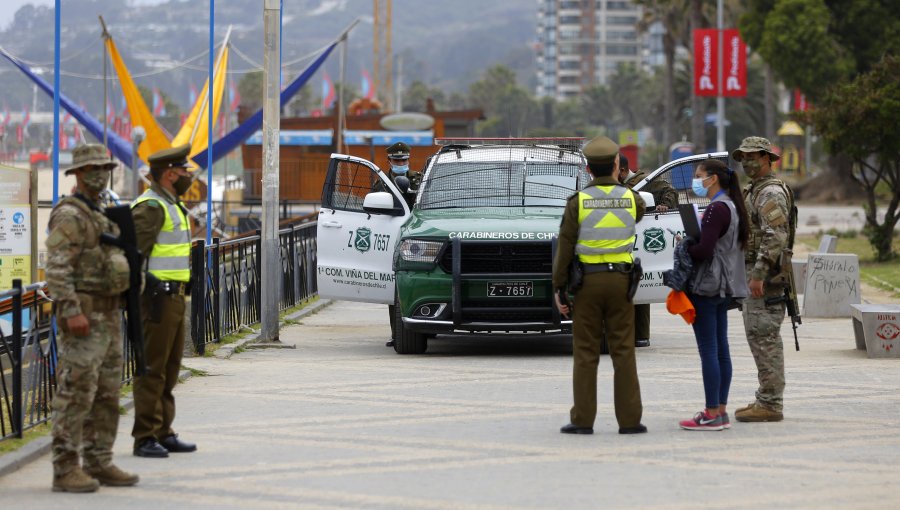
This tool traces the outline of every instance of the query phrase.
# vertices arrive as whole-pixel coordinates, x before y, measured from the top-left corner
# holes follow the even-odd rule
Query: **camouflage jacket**
[[[792,237],[790,217],[790,210],[794,206],[780,181],[771,174],[751,181],[743,190],[746,206],[750,220],[750,237],[748,241],[745,256],[749,278],[757,280],[765,280],[773,276],[778,267],[783,251],[790,248],[789,241]]]
[[[100,242],[101,233],[108,233],[118,237],[119,227],[108,219],[96,202],[92,207],[80,198],[71,196],[63,198],[54,208],[49,219],[49,234],[46,242],[47,254],[45,269],[47,284],[55,303],[57,315],[62,318],[72,317],[83,313],[78,293],[106,296],[115,296],[128,288],[128,266],[123,250]]]
[[[642,191],[650,192],[654,198],[655,205],[664,205],[670,209],[677,209],[678,205],[678,193],[670,183],[665,180],[657,178],[649,183]],[[642,180],[647,177],[648,173],[643,170],[639,170],[634,176],[624,182],[627,187],[632,188]]]

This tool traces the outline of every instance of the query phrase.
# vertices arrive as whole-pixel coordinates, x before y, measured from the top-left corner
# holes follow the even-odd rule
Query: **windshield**
[[[567,199],[577,190],[587,185],[590,179],[582,163],[573,161],[566,162],[538,160],[512,161],[472,161],[458,160],[454,157],[445,162],[436,162],[429,170],[418,203],[420,209],[487,207],[521,207],[525,206],[564,207]]]

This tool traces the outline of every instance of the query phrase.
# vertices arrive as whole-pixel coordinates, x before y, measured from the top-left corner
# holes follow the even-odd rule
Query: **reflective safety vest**
[[[632,251],[636,236],[635,228],[637,211],[633,192],[624,186],[612,185],[589,186],[578,193],[578,210],[579,232],[575,252],[581,262],[590,264],[599,263],[633,263]]]
[[[155,200],[161,205],[165,213],[165,219],[148,258],[148,271],[159,279],[165,281],[189,282],[190,278],[190,268],[189,264],[191,244],[191,235],[187,218],[181,207],[168,201],[151,189],[147,189],[132,205],[132,209],[144,201]]]

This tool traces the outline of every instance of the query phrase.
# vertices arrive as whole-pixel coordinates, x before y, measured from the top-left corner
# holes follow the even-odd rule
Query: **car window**
[[[327,177],[331,181],[326,183],[323,189],[322,207],[355,212],[363,212],[363,204],[365,195],[373,191],[382,191],[378,187],[381,183],[380,179],[370,168],[363,164],[355,161],[332,160],[332,165],[336,164],[335,171]]]
[[[691,184],[696,167],[703,161],[701,160],[681,164],[670,168],[656,175],[646,184],[639,189],[642,191],[649,191],[651,184],[659,181],[663,181],[669,184],[677,192],[678,200],[678,204],[698,204],[700,208],[706,207],[710,202],[710,197],[699,198],[691,190]],[[715,158],[721,160],[727,164],[727,158]]]
[[[577,156],[571,154],[568,160],[559,161],[556,157],[561,151],[534,148],[529,150],[549,152],[554,158],[540,158],[533,156],[522,156],[520,162],[507,159],[486,160],[481,157],[473,158],[471,152],[480,149],[470,149],[466,152],[467,158],[458,158],[452,155],[434,163],[429,170],[429,174],[418,199],[418,208],[425,209],[476,207],[512,207],[535,206],[564,207],[567,199],[578,189],[584,188],[590,180]],[[495,153],[503,150],[492,149]]]

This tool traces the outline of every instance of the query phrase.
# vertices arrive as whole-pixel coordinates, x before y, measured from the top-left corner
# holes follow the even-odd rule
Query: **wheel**
[[[395,352],[399,354],[423,354],[427,349],[427,338],[425,334],[414,332],[406,328],[402,320],[401,308],[398,301],[394,307],[395,336],[394,345]]]

